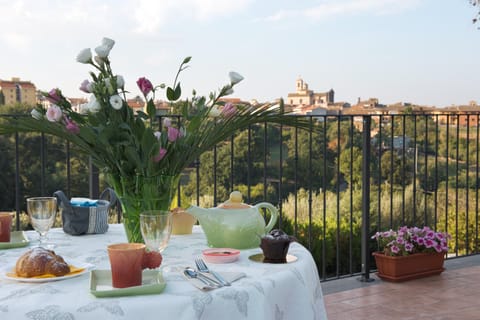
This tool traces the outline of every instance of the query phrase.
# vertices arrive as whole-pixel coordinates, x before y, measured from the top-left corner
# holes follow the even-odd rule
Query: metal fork
[[[222,283],[222,285],[226,286],[230,286],[232,284],[231,283],[225,280],[221,275],[214,271],[209,269],[205,263],[201,258],[198,258],[194,260],[199,271],[205,273],[209,273],[213,275],[216,279]]]

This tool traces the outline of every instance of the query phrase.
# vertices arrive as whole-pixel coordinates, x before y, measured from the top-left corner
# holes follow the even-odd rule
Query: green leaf
[[[180,81],[175,88],[174,95],[174,101],[178,100],[181,96],[181,90]]]
[[[166,94],[168,100],[171,101],[175,101],[174,96],[175,96],[175,92],[174,91],[171,87],[167,87]]]
[[[148,115],[152,118],[154,117],[156,113],[156,109],[154,103],[150,101],[149,102],[147,105],[147,111]]]
[[[188,57],[187,57],[183,60],[182,64],[186,64],[190,62],[191,58],[191,56]]]

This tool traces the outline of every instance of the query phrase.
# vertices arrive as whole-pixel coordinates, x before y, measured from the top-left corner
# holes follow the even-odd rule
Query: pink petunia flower
[[[391,249],[392,253],[396,254],[399,253],[400,250],[399,247],[394,245],[394,246],[391,247]]]
[[[430,248],[434,247],[437,243],[437,242],[430,239],[425,239],[425,246],[426,248]]]
[[[405,249],[407,252],[411,252],[412,251],[414,247],[412,243],[407,242],[406,244],[405,242]]]
[[[435,237],[435,232],[431,230],[429,232],[428,230],[425,237],[429,239],[434,239]]]

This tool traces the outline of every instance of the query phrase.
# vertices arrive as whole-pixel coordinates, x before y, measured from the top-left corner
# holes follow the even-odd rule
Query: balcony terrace
[[[480,319],[480,306],[478,302],[480,298],[480,293],[478,289],[478,284],[480,280],[480,255],[452,259],[448,259],[445,263],[445,271],[440,275],[399,283],[391,283],[380,280],[374,274],[372,278],[376,280],[372,282],[361,282],[355,277],[323,282],[322,287],[327,313],[329,320],[353,319],[357,320],[370,319],[383,319],[388,316],[389,320],[428,320],[432,319],[453,320],[475,320]]]
[[[279,227],[296,236],[315,258],[322,284],[329,319],[357,319],[384,318],[387,314],[389,319],[480,319],[477,284],[480,280],[479,201],[479,124],[480,113],[469,113],[462,124],[455,120],[462,115],[437,115],[321,116],[311,117],[312,131],[304,133],[294,129],[264,125],[248,129],[242,145],[233,137],[213,150],[211,154],[195,162],[182,179],[177,204],[185,206],[183,197],[188,194],[189,200],[202,206],[217,206],[231,190],[242,189],[247,203],[267,201],[277,206],[280,212]],[[62,188],[68,196],[84,196],[97,197],[103,185],[101,174],[88,164],[88,159],[74,156],[74,147],[42,136],[16,135],[0,141],[0,149],[7,160],[0,169],[5,188],[0,194],[0,211],[16,211],[18,230],[23,228],[25,198],[31,195],[49,195]],[[371,252],[377,250],[377,245],[370,237],[376,231],[396,228],[402,225],[428,226],[436,230],[449,232],[452,237],[445,271],[441,275],[402,283],[388,283],[377,278]],[[51,161],[52,157],[63,155],[66,160],[61,163]],[[121,221],[121,213],[112,220]],[[31,161],[35,153],[38,160]],[[64,173],[63,180],[57,176]]]

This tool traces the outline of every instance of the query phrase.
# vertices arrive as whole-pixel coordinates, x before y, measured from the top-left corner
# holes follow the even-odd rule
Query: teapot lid
[[[228,200],[218,206],[218,208],[227,209],[247,209],[252,207],[247,204],[243,203],[242,204],[243,197],[240,191],[232,191]]]

